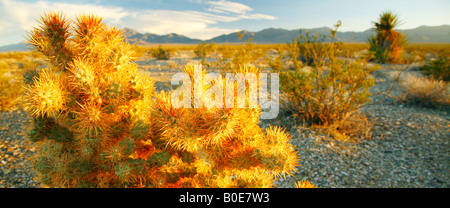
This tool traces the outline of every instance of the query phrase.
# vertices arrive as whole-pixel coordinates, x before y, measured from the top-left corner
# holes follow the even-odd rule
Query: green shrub
[[[426,75],[434,78],[434,79],[446,81],[446,82],[450,81],[450,60],[449,56],[444,56],[443,57],[439,57],[439,58],[428,62],[423,66],[420,68],[422,72]]]
[[[320,42],[317,36],[304,35],[289,45],[288,50],[289,57],[294,64],[294,68],[288,68],[280,63],[280,58],[275,59],[271,64],[280,74],[281,89],[284,93],[286,98],[285,107],[298,119],[308,124],[316,124],[328,126],[338,126],[364,105],[370,101],[368,89],[375,83],[368,75],[376,68],[366,68],[367,58],[360,58],[352,61],[337,57],[337,53],[343,43],[335,42],[335,35],[340,23],[340,21],[330,33],[330,43]],[[297,61],[298,66],[295,66]]]
[[[150,55],[158,60],[169,60],[170,58],[170,53],[169,49],[165,49],[160,45],[157,47],[159,48],[153,49],[149,51]]]
[[[292,53],[288,54],[293,58],[295,58],[299,61],[304,65],[310,66],[314,67],[316,64],[320,64],[326,60],[329,54],[330,47],[328,44],[324,43],[327,37],[324,35],[319,35],[319,33],[312,35],[307,31],[300,30],[300,38],[297,38],[288,46],[293,49],[289,50],[290,51],[295,50],[299,53]],[[298,63],[294,62],[295,67]],[[339,43],[333,43],[336,44],[341,44]]]

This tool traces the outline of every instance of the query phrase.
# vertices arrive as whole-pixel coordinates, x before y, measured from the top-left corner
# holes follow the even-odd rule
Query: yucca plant
[[[52,186],[69,187],[272,187],[272,182],[278,176],[291,173],[299,163],[293,146],[289,144],[290,135],[275,126],[264,131],[257,125],[261,108],[214,107],[207,108],[208,96],[202,97],[202,106],[198,108],[181,108],[174,106],[172,93],[155,93],[152,80],[139,72],[136,64],[132,62],[133,55],[131,46],[125,42],[118,28],[105,26],[100,18],[90,15],[80,15],[72,23],[61,14],[51,13],[43,16],[39,26],[30,32],[28,40],[35,50],[45,55],[50,63],[49,67],[38,73],[32,80],[27,89],[29,110],[34,120],[34,126],[29,137],[39,145],[34,167],[42,174],[42,181]],[[198,66],[188,65],[182,69],[191,79]],[[206,94],[211,85],[207,84],[200,88],[192,88],[193,92]],[[255,68],[244,67],[240,72],[257,72]],[[206,73],[201,72],[201,78],[205,78]]]
[[[391,62],[395,63],[399,61],[401,51],[403,47],[407,42],[406,35],[395,30],[395,29],[400,23],[397,15],[392,12],[388,11],[382,13],[379,18],[379,22],[373,22],[376,35],[372,35],[372,37],[367,39],[370,45],[369,51],[373,53],[375,57],[375,61],[382,63]]]

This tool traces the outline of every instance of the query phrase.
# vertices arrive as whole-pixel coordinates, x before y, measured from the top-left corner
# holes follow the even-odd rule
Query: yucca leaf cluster
[[[374,35],[370,38],[367,39],[370,45],[370,51],[375,55],[375,61],[382,63],[397,63],[400,59],[400,54],[403,48],[407,41],[405,34],[397,31],[395,29],[400,23],[398,16],[392,12],[388,11],[382,13],[379,18],[379,22],[373,22],[376,35]]]
[[[297,157],[293,147],[289,143],[290,135],[279,128],[272,127],[264,131],[258,126],[260,112],[260,108],[215,107],[205,108],[207,100],[202,100],[203,108],[178,108],[173,105],[171,93],[154,91],[153,82],[148,76],[142,75],[133,61],[133,52],[130,45],[124,41],[120,31],[114,27],[109,27],[102,23],[102,19],[91,15],[81,15],[72,21],[57,13],[50,13],[43,16],[39,27],[34,28],[29,34],[28,40],[35,50],[46,56],[50,64],[36,75],[28,86],[27,93],[29,111],[34,120],[34,126],[30,133],[30,138],[37,143],[38,151],[35,161],[35,168],[41,173],[43,181],[51,186],[66,187],[270,187],[277,176],[292,173],[297,165]],[[195,65],[186,65],[183,70],[192,78]],[[199,91],[206,92],[212,85],[205,85],[201,89],[193,88],[195,94]],[[246,68],[242,71],[257,71]]]

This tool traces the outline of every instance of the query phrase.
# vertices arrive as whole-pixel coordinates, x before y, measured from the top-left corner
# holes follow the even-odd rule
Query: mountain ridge
[[[129,28],[123,28],[121,30],[126,40],[131,44],[142,45],[171,43],[188,44],[197,44],[201,41],[220,43],[231,43],[246,42],[251,38],[253,43],[285,43],[292,42],[295,38],[300,36],[299,29],[287,30],[288,29],[270,27],[256,32],[252,32],[245,30],[240,31],[243,35],[241,39],[239,39],[236,32],[220,35],[207,40],[201,40],[174,33],[163,35],[159,35],[151,33],[140,33],[133,29]],[[406,33],[410,43],[450,43],[450,25],[430,26],[423,25],[413,29],[397,30]],[[345,32],[338,31],[336,34],[336,39],[345,42],[366,42],[367,37],[371,36],[375,32],[371,29],[360,32],[345,31]],[[28,50],[25,43],[23,41],[22,43],[0,46],[0,52],[15,51],[21,51]],[[321,35],[328,36],[330,28],[326,27],[317,27],[319,28],[305,29],[301,30],[308,30],[312,34],[318,33]]]

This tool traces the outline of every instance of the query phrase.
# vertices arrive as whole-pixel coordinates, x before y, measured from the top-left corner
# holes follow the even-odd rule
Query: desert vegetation
[[[36,50],[48,58],[51,65],[38,73],[33,79],[26,92],[29,111],[35,122],[29,138],[38,143],[38,154],[35,167],[43,176],[43,181],[53,186],[76,187],[271,187],[274,177],[292,173],[297,165],[297,156],[289,142],[290,135],[276,126],[263,131],[258,125],[259,108],[220,107],[206,108],[208,97],[202,99],[203,107],[186,109],[174,107],[172,95],[163,91],[159,93],[154,93],[153,82],[149,78],[139,73],[137,66],[131,62],[132,52],[130,45],[124,42],[117,29],[108,27],[102,23],[101,18],[89,15],[78,16],[73,30],[69,29],[71,24],[62,14],[49,13],[42,18],[42,24],[30,33],[29,41]],[[183,69],[193,80],[196,69],[205,80],[206,73],[194,65],[187,65]],[[257,72],[257,68],[242,66],[238,70],[244,73]],[[192,93],[206,92],[208,87],[198,89],[192,85]],[[219,80],[227,81],[224,77]]]
[[[278,70],[280,74],[280,79],[283,84],[282,88],[285,98],[284,104],[291,114],[297,119],[309,125],[315,124],[330,127],[333,131],[339,129],[344,129],[343,127],[350,117],[355,117],[355,113],[369,101],[370,94],[368,90],[374,84],[373,79],[368,76],[377,68],[367,66],[368,58],[365,56],[350,61],[338,56],[338,51],[342,49],[342,43],[336,42],[335,35],[341,23],[339,21],[334,30],[330,30],[330,43],[326,43],[320,40],[326,39],[317,35],[312,36],[307,32],[301,35],[299,39],[295,39],[294,42],[287,45],[287,53],[291,62],[292,62],[294,67],[284,66],[282,57],[286,51],[278,51],[279,55],[270,64],[272,68]]]
[[[373,22],[375,27],[376,35],[373,35],[368,41],[370,44],[370,50],[374,55],[377,62],[385,63],[386,62],[398,62],[400,58],[400,54],[404,45],[406,44],[407,40],[406,36],[404,34],[397,31],[394,29],[401,23],[398,16],[392,12],[388,11],[382,13],[379,18],[379,22]]]
[[[336,187],[363,187],[422,186],[445,187],[449,185],[447,157],[434,156],[432,152],[448,152],[450,88],[448,84],[450,44],[406,44],[407,37],[395,30],[399,23],[399,16],[385,11],[374,25],[375,34],[363,43],[343,43],[334,37],[342,22],[337,23],[326,37],[300,30],[298,38],[283,44],[256,44],[250,39],[239,44],[204,42],[197,44],[140,46],[127,44],[119,29],[103,24],[101,18],[91,15],[79,15],[74,22],[58,12],[42,16],[39,27],[32,29],[27,38],[35,52],[0,53],[0,111],[7,124],[0,123],[0,133],[5,135],[12,122],[5,120],[13,115],[21,115],[28,119],[24,124],[19,140],[31,141],[27,149],[32,149],[29,163],[39,174],[37,181],[44,187]],[[225,73],[279,73],[280,111],[276,119],[261,120],[262,106],[240,108],[223,106],[207,108],[213,98],[227,101],[227,97],[208,94],[216,82],[233,85],[227,78]],[[179,71],[187,74],[186,81],[194,82],[196,73],[206,80],[208,71],[218,72],[218,77],[200,88],[190,85],[191,94],[200,93],[208,95],[201,98],[202,107],[178,108],[173,105],[173,90],[180,89],[171,84],[170,78]],[[421,167],[435,162],[414,163],[430,158],[444,163],[428,168]],[[2,156],[1,172],[11,174],[7,165],[8,158]],[[404,174],[412,177],[393,182],[385,178]],[[397,151],[393,142],[405,142],[404,152]],[[10,151],[5,141],[0,147],[5,153]],[[396,172],[398,167],[408,167],[407,173]],[[431,140],[442,145],[426,146]],[[245,83],[245,90],[251,89],[251,83]],[[434,171],[432,175],[427,175],[429,169]],[[405,157],[406,163],[397,159]],[[418,148],[430,148],[425,152]],[[429,178],[439,178],[440,182]]]

